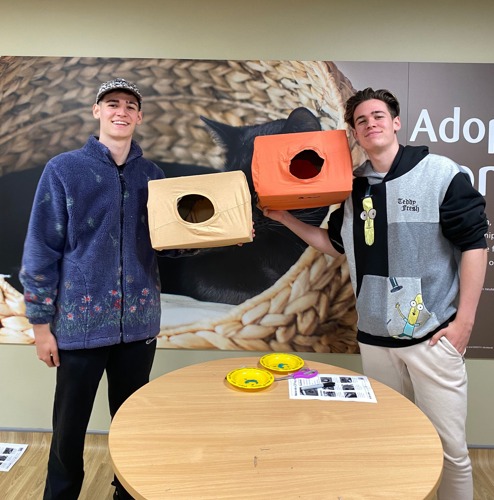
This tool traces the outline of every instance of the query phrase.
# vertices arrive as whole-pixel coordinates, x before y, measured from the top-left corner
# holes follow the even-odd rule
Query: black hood
[[[388,181],[397,178],[411,170],[424,158],[429,154],[429,148],[426,146],[404,146],[400,145],[398,152],[389,171],[383,180]]]

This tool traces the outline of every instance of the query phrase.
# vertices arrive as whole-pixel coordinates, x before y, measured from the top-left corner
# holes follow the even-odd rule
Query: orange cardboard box
[[[218,247],[252,241],[252,213],[251,198],[245,174],[240,171],[234,171],[154,180],[148,183],[149,192],[147,205],[151,243],[153,248],[158,250],[171,249]]]
[[[308,132],[261,136],[255,138],[252,165],[252,172],[254,185],[260,206],[280,210],[287,210],[327,206],[342,202],[351,192],[353,175],[352,160],[348,141],[345,130]]]

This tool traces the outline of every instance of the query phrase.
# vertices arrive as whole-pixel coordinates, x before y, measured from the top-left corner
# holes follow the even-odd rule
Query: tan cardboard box
[[[158,250],[173,249],[219,247],[252,241],[252,213],[251,198],[245,174],[240,171],[232,171],[155,180],[148,183],[149,192],[148,199],[148,212],[150,235],[153,248]]]

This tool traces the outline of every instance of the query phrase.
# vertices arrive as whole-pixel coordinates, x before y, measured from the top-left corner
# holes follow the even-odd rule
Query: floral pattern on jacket
[[[23,285],[28,319],[34,324],[49,323],[61,349],[90,348],[152,338],[159,332],[160,316],[160,280],[155,253],[150,244],[147,214],[147,185],[149,181],[165,177],[162,170],[153,163],[143,158],[141,148],[133,141],[125,166],[120,168],[116,166],[108,149],[93,136],[82,149],[60,154],[48,162],[41,177],[35,197],[26,239],[20,278]]]

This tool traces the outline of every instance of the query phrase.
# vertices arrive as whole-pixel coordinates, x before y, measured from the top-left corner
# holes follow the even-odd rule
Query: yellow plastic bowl
[[[281,373],[287,373],[296,371],[300,369],[304,366],[304,360],[296,355],[283,353],[272,353],[262,356],[259,362],[264,368],[269,370]]]
[[[246,367],[233,370],[227,374],[226,379],[231,385],[237,388],[245,390],[253,391],[267,388],[274,382],[274,378],[273,374],[266,370],[258,368],[249,367]]]

